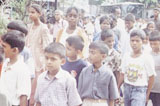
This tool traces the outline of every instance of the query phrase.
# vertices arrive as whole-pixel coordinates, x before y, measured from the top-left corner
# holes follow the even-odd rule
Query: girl
[[[88,41],[86,37],[86,35],[84,31],[84,30],[77,26],[78,20],[79,20],[79,16],[78,9],[75,7],[71,7],[69,8],[68,8],[66,17],[68,22],[68,27],[64,28],[65,29],[60,30],[56,38],[56,42],[59,42],[63,44],[64,46],[66,42],[66,39],[70,36],[76,36],[74,35],[78,36],[77,35],[82,37],[84,41],[84,44],[85,46],[82,54],[80,54],[80,58],[82,55],[82,57],[86,57],[87,55],[88,54],[86,48],[87,50],[88,43],[87,45]]]

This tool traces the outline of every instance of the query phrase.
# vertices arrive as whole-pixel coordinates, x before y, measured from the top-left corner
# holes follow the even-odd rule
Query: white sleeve
[[[124,74],[126,71],[126,64],[128,60],[127,61],[128,54],[125,54],[122,58],[122,62],[120,68],[121,66],[122,71],[120,71]]]
[[[144,60],[145,64],[145,69],[147,72],[147,76],[149,77],[153,75],[156,76],[155,68],[155,64],[152,56],[151,55],[148,55],[144,56],[144,58],[145,62]]]
[[[21,95],[26,95],[28,99],[29,99],[31,91],[31,80],[29,72],[27,69],[28,69],[27,66],[22,68],[21,67],[22,71],[21,69],[18,74],[17,85],[17,94],[19,98]]]

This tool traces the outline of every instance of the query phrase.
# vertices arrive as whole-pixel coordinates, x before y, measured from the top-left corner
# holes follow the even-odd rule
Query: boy
[[[108,50],[107,45],[106,45],[102,42],[98,41],[100,42],[94,42],[90,44],[89,49],[89,60],[92,65],[89,66],[83,69],[79,77],[78,90],[83,102],[82,106],[114,106],[114,100],[118,98],[118,91],[117,87],[116,80],[110,68],[105,65],[101,65],[104,63],[102,63],[108,53]]]
[[[103,30],[101,34],[101,40],[104,41],[105,45],[106,43],[109,48],[109,52],[107,57],[104,62],[105,63],[111,68],[116,78],[117,83],[118,81],[121,69],[120,67],[121,63],[121,58],[119,53],[113,48],[115,40],[114,41],[114,36],[115,36],[113,31],[110,29],[106,30]]]
[[[143,40],[145,37],[145,33],[141,30],[133,30],[130,35],[130,43],[132,50],[132,52],[128,54],[125,54],[123,59],[122,62],[122,72],[120,76],[120,79],[118,84],[118,88],[120,88],[120,87],[124,80],[124,102],[125,106],[145,106],[148,101],[149,95],[154,81],[155,71],[154,66],[154,62],[152,56],[148,54],[145,54],[142,50]]]
[[[25,63],[19,57],[20,52],[23,50],[25,44],[24,39],[24,34],[21,32],[14,30],[11,31],[7,33],[2,36],[2,46],[3,46],[6,59],[7,61],[8,59],[8,63],[6,63],[6,67],[3,67],[2,71],[1,80],[2,83],[4,88],[7,88],[4,90],[6,90],[5,94],[7,97],[12,106],[16,105],[16,106],[20,105],[21,106],[26,106],[27,104],[27,99],[29,98],[31,89],[31,82],[28,69]]]
[[[78,81],[79,75],[83,68],[87,66],[87,63],[83,60],[78,57],[79,54],[81,54],[84,46],[84,42],[82,38],[79,36],[69,36],[71,37],[67,38],[66,43],[66,53],[67,59],[66,57],[66,62],[63,66],[62,64],[62,69],[63,69],[71,73],[76,79],[76,80],[78,84]]]
[[[46,71],[41,74],[38,78],[36,92],[35,96],[36,106],[78,106],[82,103],[76,87],[76,82],[74,78],[67,72],[62,70],[61,67],[61,65],[65,63],[65,49],[63,45],[59,43],[50,43],[45,49],[44,53],[45,57],[45,61]]]
[[[157,76],[156,75],[155,80],[151,91],[150,98],[152,101],[153,106],[159,106],[160,104],[160,63],[159,65],[160,61],[160,32],[156,31],[153,31],[150,35],[149,39],[152,50],[151,54],[153,57],[155,64],[155,69]]]
[[[25,46],[21,53],[20,54],[23,58],[24,61],[27,65],[30,71],[31,78],[32,80],[35,76],[35,68],[32,56],[30,50]],[[25,36],[26,36],[28,32],[27,27],[24,23],[23,21],[19,20],[14,20],[16,21],[11,21],[7,26],[8,32],[13,30],[17,30],[25,34]]]

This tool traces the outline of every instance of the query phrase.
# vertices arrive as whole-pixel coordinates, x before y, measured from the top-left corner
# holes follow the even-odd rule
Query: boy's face
[[[105,54],[100,53],[100,51],[96,49],[89,49],[89,61],[90,63],[96,65],[94,64],[98,64],[102,62],[105,57]]]
[[[55,12],[55,17],[56,21],[59,21],[61,18],[61,14],[59,12]]]
[[[149,24],[148,26],[148,30],[152,32],[152,30],[153,32],[155,28],[154,24]]]
[[[148,44],[149,40],[149,36],[146,36],[143,40],[143,44]]]
[[[160,49],[160,41],[156,40],[157,41],[150,41],[150,45],[152,49],[153,52],[158,52]]]
[[[113,36],[112,37],[108,37],[104,40],[105,44],[108,44],[106,45],[110,48],[108,49],[112,49],[114,45],[115,41],[114,42],[114,37]]]
[[[64,64],[65,60],[66,59],[62,58],[57,54],[49,53],[45,52],[44,56],[45,54],[45,65],[46,69],[50,72],[58,72],[62,64]]]
[[[101,30],[111,29],[110,28],[110,24],[108,20],[107,19],[105,20],[100,24],[101,28]]]
[[[77,53],[78,55],[78,50],[77,50],[72,46],[70,46],[66,41],[66,56],[69,58],[76,57]]]
[[[4,42],[2,42],[2,45],[4,49],[5,57],[8,58],[12,58],[13,55],[15,51],[15,48],[11,48],[11,47],[8,43]]]
[[[137,36],[134,36],[130,38],[130,44],[133,51],[133,52],[137,52],[141,50],[142,48],[142,43],[143,45],[142,40],[141,38]]]

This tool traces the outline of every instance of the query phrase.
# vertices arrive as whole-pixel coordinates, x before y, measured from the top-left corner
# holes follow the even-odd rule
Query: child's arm
[[[112,100],[110,99],[108,104],[110,104],[107,106],[114,106],[114,100]]]
[[[27,96],[26,95],[22,95],[21,97],[20,95],[20,106],[27,106]]]
[[[120,92],[120,88],[122,84],[124,81],[124,74],[122,73],[120,73],[120,77],[118,81],[118,89]]]
[[[146,102],[148,102],[150,93],[151,90],[154,82],[154,75],[153,75],[149,77],[147,90],[147,95]]]
[[[37,101],[36,106],[40,106],[42,105],[38,102]]]

